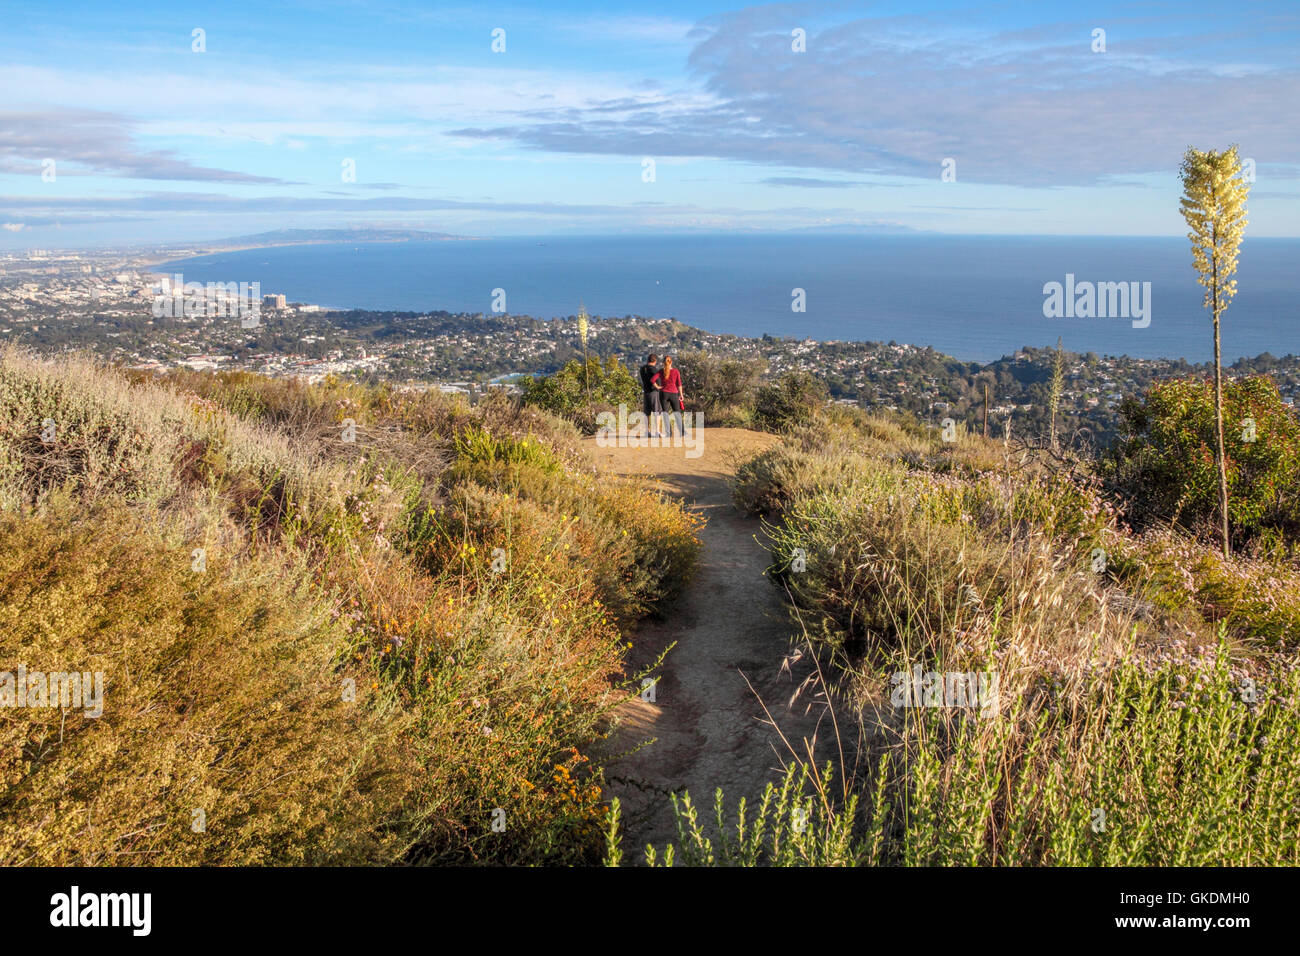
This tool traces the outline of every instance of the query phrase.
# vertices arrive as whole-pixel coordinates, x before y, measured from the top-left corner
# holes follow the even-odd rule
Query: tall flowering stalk
[[[1199,275],[1198,283],[1206,288],[1203,305],[1212,313],[1214,339],[1215,401],[1222,551],[1226,556],[1229,552],[1227,472],[1224,435],[1220,333],[1220,317],[1236,293],[1236,280],[1231,278],[1236,271],[1238,249],[1247,224],[1246,207],[1249,185],[1244,178],[1236,145],[1222,151],[1202,151],[1188,147],[1181,168],[1184,195],[1181,201],[1181,212],[1190,229],[1194,267]]]
[[[585,305],[580,300],[580,311],[578,315],[578,328],[584,351],[584,377],[587,401],[590,406],[590,389],[589,376],[588,353],[587,347],[588,339],[589,317],[585,310]]]

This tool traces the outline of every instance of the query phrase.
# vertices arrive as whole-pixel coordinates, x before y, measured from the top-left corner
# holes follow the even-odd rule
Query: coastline
[[[152,267],[171,262],[178,262],[206,256],[271,248],[298,246],[363,244],[399,244],[417,242],[463,242],[484,241],[485,237],[469,236],[440,236],[428,238],[395,238],[327,239],[293,240],[227,245],[197,248],[182,256],[171,255],[164,257],[153,255],[137,260],[137,267],[145,271],[152,271]]]

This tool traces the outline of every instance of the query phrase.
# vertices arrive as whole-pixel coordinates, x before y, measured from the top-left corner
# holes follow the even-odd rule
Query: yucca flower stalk
[[[1204,151],[1188,148],[1180,168],[1184,194],[1180,204],[1182,214],[1190,229],[1194,266],[1199,275],[1198,283],[1205,287],[1204,306],[1212,311],[1214,340],[1216,436],[1221,516],[1221,547],[1226,556],[1229,552],[1227,471],[1223,422],[1222,373],[1220,339],[1220,317],[1236,293],[1236,280],[1231,278],[1237,268],[1237,253],[1247,222],[1245,206],[1250,186],[1243,177],[1236,145],[1222,151]]]
[[[580,300],[580,310],[578,316],[578,328],[584,351],[584,377],[587,401],[590,406],[590,391],[587,343],[588,339],[589,317],[585,309],[585,305]]]

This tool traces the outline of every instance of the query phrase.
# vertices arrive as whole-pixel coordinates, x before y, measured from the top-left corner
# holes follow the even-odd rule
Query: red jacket
[[[664,373],[661,372],[655,376],[653,381],[660,384],[662,391],[669,393],[680,393],[681,379],[679,370],[675,367],[668,371],[666,380]]]

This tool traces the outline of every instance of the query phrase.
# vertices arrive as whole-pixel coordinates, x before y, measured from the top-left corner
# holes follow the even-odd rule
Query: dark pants
[[[678,434],[684,434],[684,426],[682,416],[683,408],[679,393],[672,393],[660,391],[659,399],[664,411],[669,412],[668,421],[676,420]],[[671,433],[671,426],[668,430]]]
[[[650,415],[660,413],[660,392],[656,389],[643,392],[643,411],[648,419]]]

